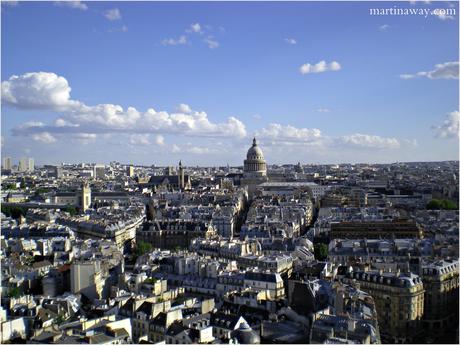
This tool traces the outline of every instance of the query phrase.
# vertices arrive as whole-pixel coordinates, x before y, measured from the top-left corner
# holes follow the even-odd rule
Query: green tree
[[[1,212],[5,214],[7,217],[11,217],[15,219],[19,219],[21,216],[25,216],[26,212],[25,209],[22,208],[17,206],[11,206],[1,205]]]
[[[21,291],[18,287],[14,287],[14,288],[9,289],[8,294],[7,292],[8,297],[13,298],[18,298],[22,295]]]
[[[152,249],[152,245],[149,243],[142,241],[137,242],[136,251],[137,256],[141,256],[151,251]]]
[[[64,208],[64,211],[69,213],[71,216],[75,216],[78,212],[77,213],[77,208],[74,206],[69,205]]]
[[[326,259],[328,254],[328,248],[326,244],[322,243],[318,243],[314,245],[314,255],[316,260],[322,261]]]
[[[454,210],[458,209],[458,205],[454,202],[450,200],[442,199],[443,200],[437,199],[433,199],[427,203],[426,208],[429,210]]]

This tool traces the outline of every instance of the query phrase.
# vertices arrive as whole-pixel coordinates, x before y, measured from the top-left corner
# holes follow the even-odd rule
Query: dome
[[[260,344],[260,337],[246,322],[242,322],[239,327],[239,328],[231,332],[231,338],[237,340],[238,344]]]
[[[252,147],[250,147],[247,153],[247,159],[250,160],[264,160],[263,152],[262,151],[258,145],[257,147],[257,142],[255,138],[254,137]]]
[[[254,138],[252,146],[248,150],[246,159],[244,161],[244,169],[245,177],[265,177],[267,169],[265,160],[262,151],[257,144],[256,138]]]

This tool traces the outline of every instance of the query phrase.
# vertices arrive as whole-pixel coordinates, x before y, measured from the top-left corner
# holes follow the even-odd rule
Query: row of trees
[[[426,208],[429,210],[456,210],[458,209],[458,205],[454,202],[450,200],[444,199],[432,199],[431,201],[427,203]]]
[[[10,205],[1,205],[1,212],[7,216],[7,217],[11,217],[14,219],[18,219],[22,216],[25,217],[28,208],[27,207],[23,207]],[[74,206],[69,205],[64,208],[63,207],[63,211],[67,212],[72,216],[76,215],[78,213],[78,209]]]

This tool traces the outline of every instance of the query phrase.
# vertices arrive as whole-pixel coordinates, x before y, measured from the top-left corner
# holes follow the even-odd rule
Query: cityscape
[[[0,344],[459,344],[459,62],[458,1],[347,2],[253,2],[1,1],[2,33],[1,127]]]

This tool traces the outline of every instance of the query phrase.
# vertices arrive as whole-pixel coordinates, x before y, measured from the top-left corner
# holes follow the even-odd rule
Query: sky
[[[457,160],[459,155],[458,2],[374,2],[93,2],[89,1],[47,2],[1,1],[1,124],[2,156],[12,157],[15,164],[23,156],[33,157],[37,165],[80,162],[171,165],[180,161],[189,166],[241,165],[255,135],[268,164],[369,163]],[[401,11],[399,15],[391,15],[389,9]]]

